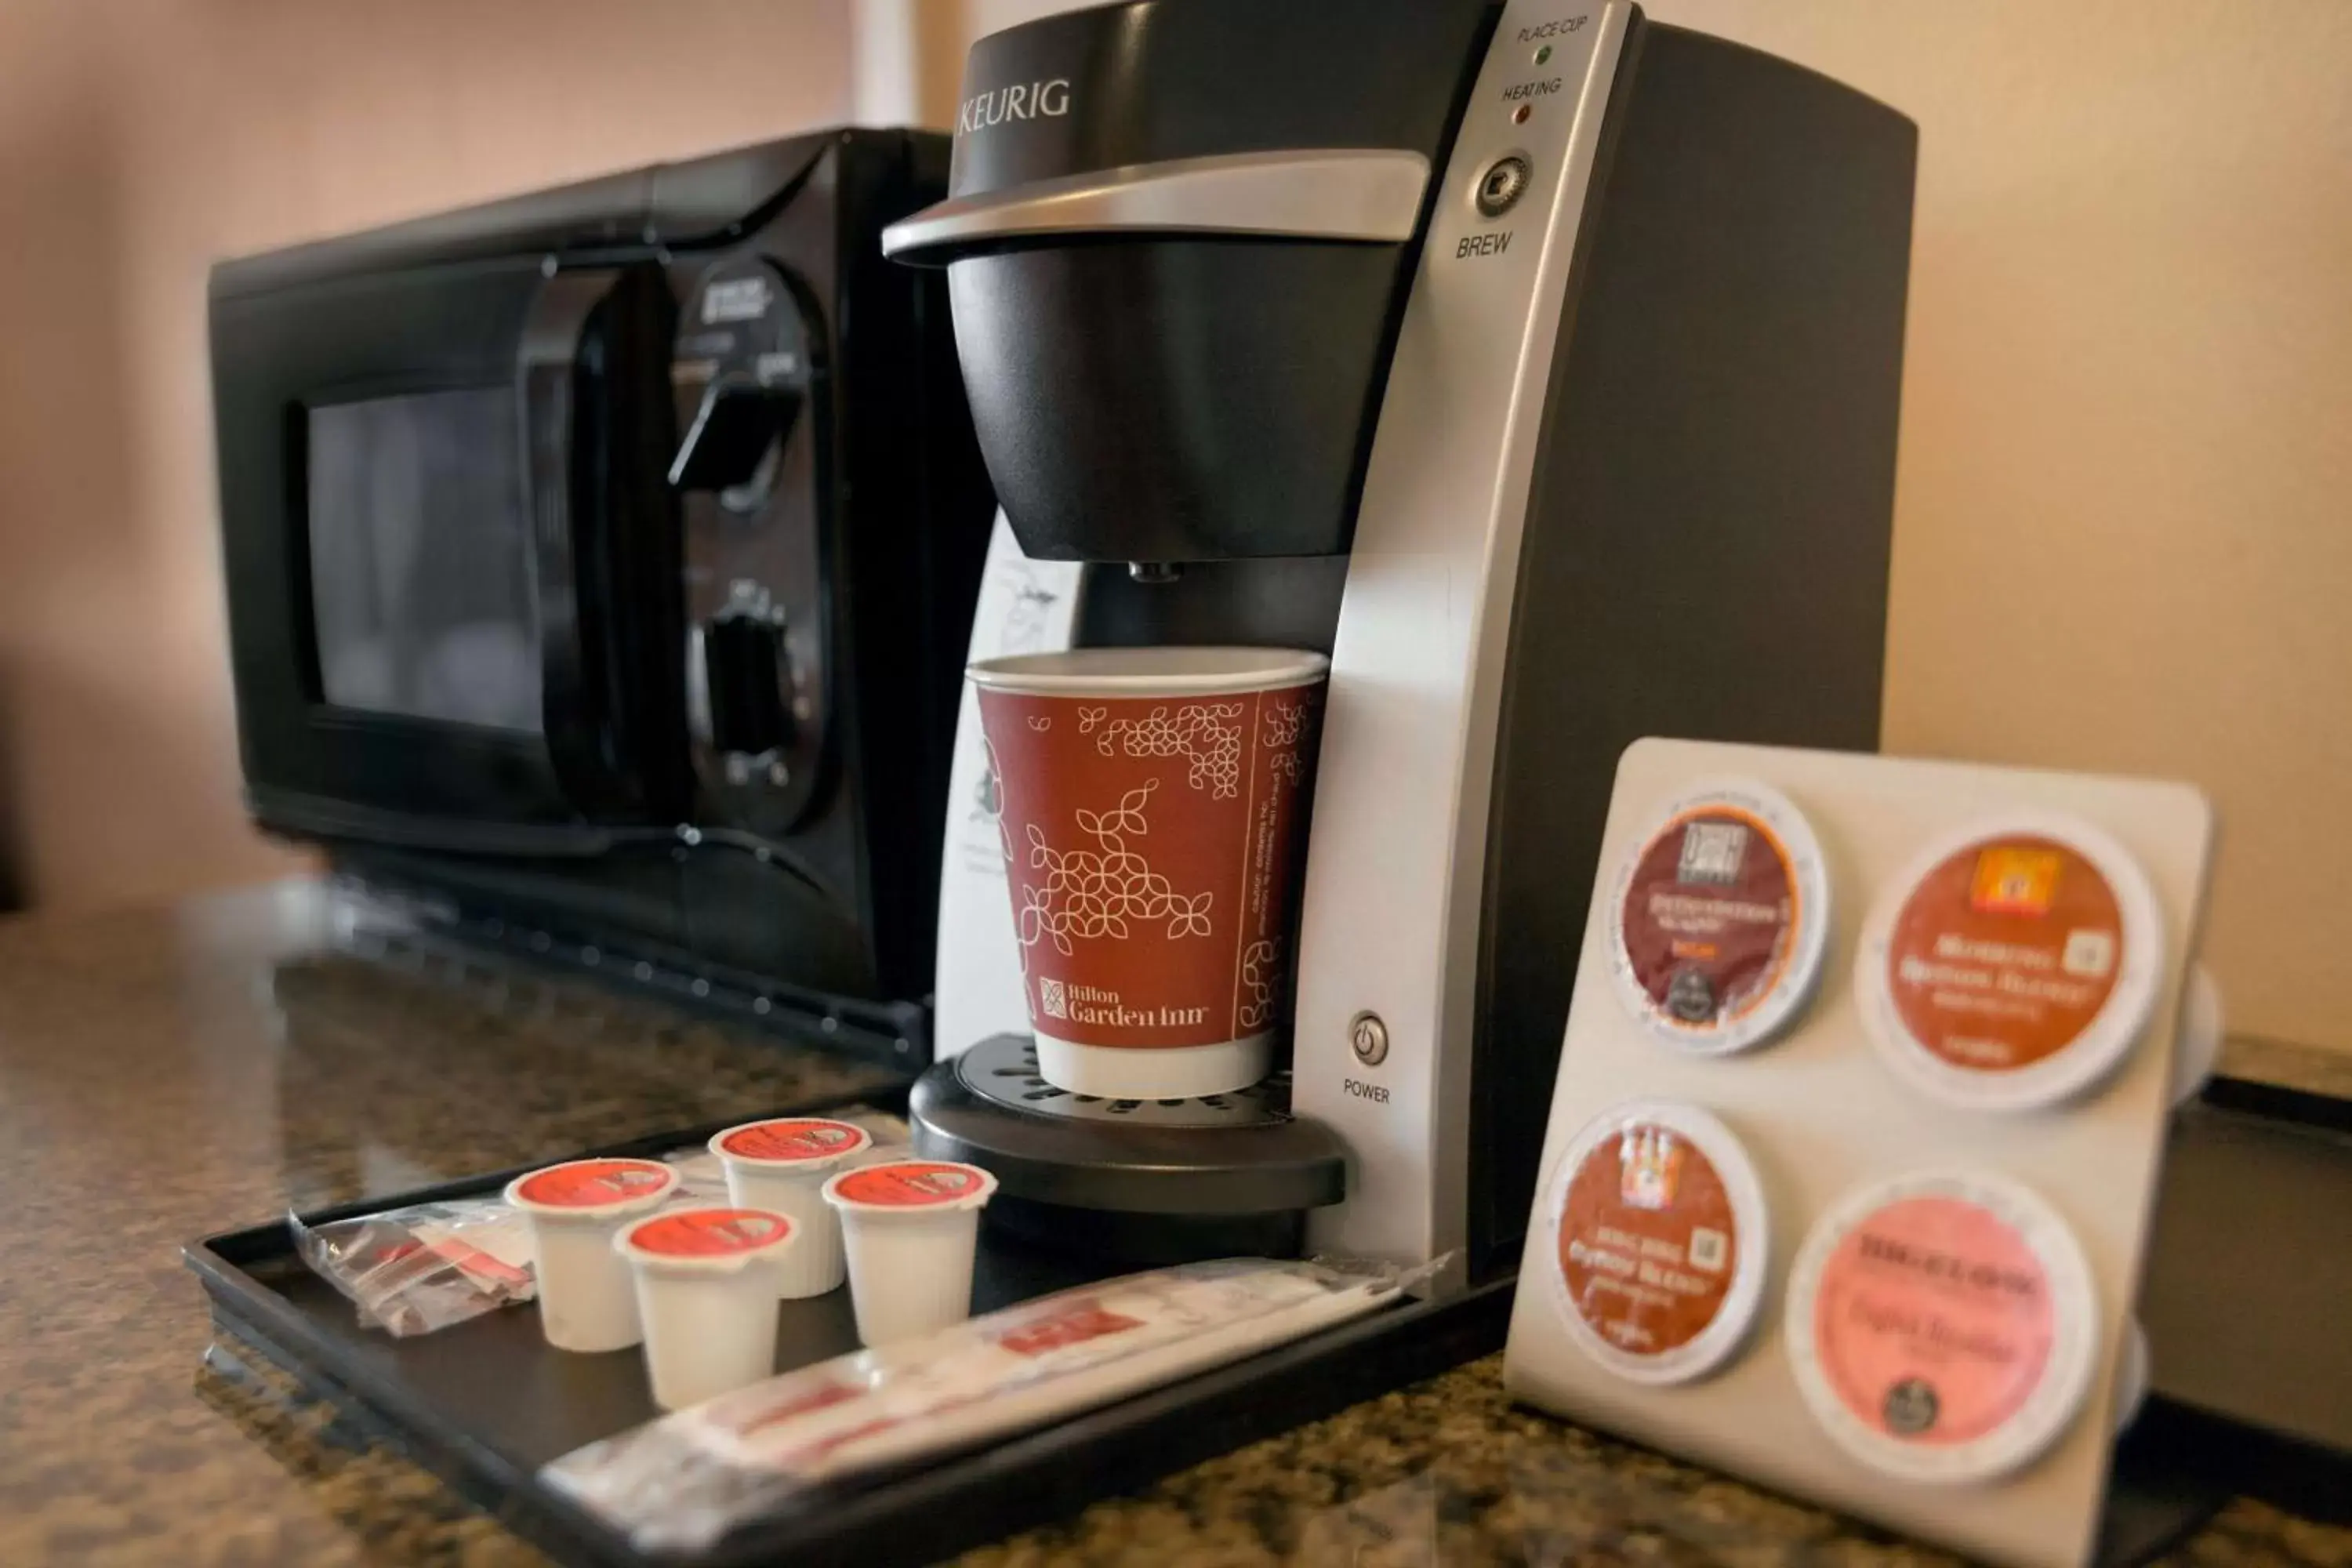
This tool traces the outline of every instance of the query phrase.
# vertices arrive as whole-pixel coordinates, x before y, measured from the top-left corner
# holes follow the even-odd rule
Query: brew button
[[[1512,208],[1523,195],[1531,177],[1531,165],[1525,156],[1515,153],[1501,157],[1488,167],[1478,182],[1474,203],[1481,215],[1489,218],[1499,217]]]
[[[1368,1011],[1358,1014],[1349,1025],[1350,1046],[1354,1055],[1367,1066],[1376,1066],[1384,1060],[1389,1049],[1388,1033],[1383,1023],[1376,1014]]]

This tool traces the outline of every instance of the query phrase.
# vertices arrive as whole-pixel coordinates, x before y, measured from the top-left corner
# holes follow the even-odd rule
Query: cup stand
[[[1057,1089],[1038,1075],[1034,1040],[1024,1035],[994,1035],[927,1071],[911,1090],[909,1116],[916,1149],[925,1156],[974,1163],[997,1175],[1001,1187],[984,1214],[989,1226],[1049,1246],[1141,1266],[1228,1256],[1297,1256],[1304,1246],[1307,1210],[1340,1201],[1345,1193],[1345,1160],[1338,1137],[1320,1125],[1291,1116],[1286,1072],[1235,1093],[1177,1100],[1115,1100]]]

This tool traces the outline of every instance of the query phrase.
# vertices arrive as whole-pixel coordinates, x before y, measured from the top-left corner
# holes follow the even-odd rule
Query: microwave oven
[[[879,1038],[898,1058],[918,1058],[932,960],[941,826],[962,659],[994,506],[971,432],[940,280],[884,261],[880,228],[944,194],[949,141],[917,132],[843,130],[666,164],[217,266],[208,300],[222,534],[240,752],[251,814],[268,830],[325,846],[337,865],[449,916],[730,994]]]

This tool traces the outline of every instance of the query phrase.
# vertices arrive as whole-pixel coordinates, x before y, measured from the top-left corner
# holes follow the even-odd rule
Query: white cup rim
[[[1020,695],[1130,697],[1205,696],[1283,689],[1318,683],[1328,676],[1329,659],[1318,652],[1280,647],[1155,646],[1137,647],[1094,647],[1051,653],[1009,656],[973,662],[966,672],[975,687]]]
[[[843,1163],[873,1148],[873,1137],[866,1129],[835,1117],[775,1115],[731,1126],[709,1137],[705,1147],[726,1167],[760,1174],[801,1175],[813,1179],[838,1169]],[[825,1153],[803,1157],[771,1158],[744,1153],[723,1147],[726,1141],[739,1133],[776,1123],[819,1124],[843,1128],[856,1135],[852,1142]]]
[[[823,1200],[847,1221],[880,1220],[888,1223],[907,1223],[976,1213],[984,1207],[998,1187],[998,1179],[992,1172],[966,1162],[908,1156],[842,1171],[827,1180],[821,1191]],[[907,1205],[866,1202],[841,1190],[844,1184],[872,1172],[887,1170],[895,1165],[940,1166],[969,1173],[981,1178],[973,1189],[932,1202]]]
[[[650,1213],[673,1196],[681,1182],[677,1167],[662,1161],[625,1156],[593,1156],[537,1167],[509,1182],[502,1194],[507,1203],[536,1223],[607,1227]],[[551,1204],[529,1197],[524,1189],[535,1179],[551,1171],[610,1163],[655,1168],[662,1174],[656,1185],[646,1191],[596,1205]]]
[[[621,1228],[612,1238],[612,1251],[640,1271],[659,1275],[737,1275],[776,1256],[797,1242],[803,1231],[803,1223],[782,1211],[760,1206],[714,1204],[697,1205],[691,1210],[669,1210],[639,1217]],[[651,1250],[637,1243],[636,1233],[646,1226],[689,1212],[755,1215],[778,1222],[778,1229],[764,1240],[737,1251],[715,1254],[676,1254]]]

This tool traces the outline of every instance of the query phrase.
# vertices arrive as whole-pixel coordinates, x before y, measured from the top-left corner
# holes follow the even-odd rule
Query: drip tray
[[[995,1036],[928,1071],[913,1088],[908,1116],[917,1149],[928,1156],[978,1163],[999,1177],[999,1194],[987,1211],[989,1226],[1010,1236],[1141,1266],[1232,1255],[1297,1256],[1304,1245],[1306,1213],[1345,1196],[1346,1160],[1338,1137],[1318,1124],[1291,1116],[1286,1074],[1235,1093],[1191,1099],[1116,1100],[1067,1093],[1044,1081],[1028,1036]]]
[[[1075,1511],[1241,1445],[1278,1433],[1501,1347],[1509,1311],[1508,1280],[1440,1300],[1402,1300],[1383,1311],[1040,1429],[922,1467],[843,1480],[804,1496],[790,1512],[758,1520],[696,1556],[647,1558],[599,1520],[539,1482],[540,1467],[567,1452],[656,1417],[638,1351],[572,1355],[544,1344],[535,1307],[505,1308],[434,1333],[398,1341],[360,1326],[350,1303],[301,1264],[284,1219],[191,1243],[184,1256],[209,1295],[215,1330],[278,1363],[322,1397],[365,1412],[390,1428],[404,1450],[562,1563],[611,1568],[656,1562],[715,1568],[783,1561],[877,1568],[930,1562]],[[1066,1230],[1045,1245],[999,1216],[1003,1194],[988,1209],[975,1267],[974,1310],[982,1312],[1129,1271],[1129,1261],[1085,1250]],[[844,1290],[782,1305],[775,1367],[787,1372],[857,1348],[849,1294]],[[313,1225],[419,1202],[497,1194],[517,1170],[304,1215]],[[705,1142],[715,1124],[581,1154],[655,1156]]]
[[[1273,1126],[1290,1122],[1288,1073],[1277,1073],[1257,1085],[1225,1094],[1171,1099],[1115,1099],[1068,1091],[1051,1086],[1042,1075],[1033,1037],[1004,1033],[987,1038],[940,1068],[941,1079],[950,1078],[964,1097],[1000,1110],[1056,1121],[1092,1123],[1122,1130],[1140,1127],[1215,1130]]]

